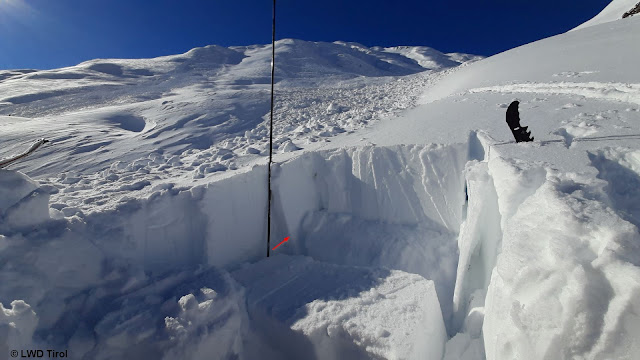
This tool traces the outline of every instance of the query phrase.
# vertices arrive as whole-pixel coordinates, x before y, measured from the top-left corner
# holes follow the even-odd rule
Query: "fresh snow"
[[[573,29],[574,30],[581,29],[586,27],[610,22],[615,21],[621,19],[623,15],[635,7],[639,2],[636,0],[614,0],[597,15],[595,17]]]
[[[633,59],[640,58],[640,17],[581,28],[485,59],[458,53],[444,54],[426,47],[369,48],[351,42],[317,43],[286,39],[277,43],[273,182],[272,247],[286,237],[291,237],[265,260],[270,46],[196,48],[182,55],[140,60],[101,59],[58,70],[0,70],[1,158],[23,152],[37,137],[52,140],[32,155],[0,171],[0,357],[14,349],[65,349],[73,359],[573,359],[633,359],[640,349],[640,169],[640,74]],[[504,119],[507,106],[519,99],[522,124],[528,126],[537,141],[515,144]],[[618,0],[609,7],[630,5]]]

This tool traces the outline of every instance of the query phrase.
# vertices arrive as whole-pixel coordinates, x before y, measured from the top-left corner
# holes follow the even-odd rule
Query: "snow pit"
[[[288,235],[293,240],[278,250],[286,253],[306,255],[325,261],[348,265],[387,266],[436,278],[440,270],[448,276],[455,276],[455,257],[446,260],[445,253],[455,245],[465,203],[463,168],[467,157],[466,144],[449,146],[399,146],[391,148],[368,147],[306,154],[274,167],[273,239],[282,239]],[[109,243],[110,248],[126,239],[126,257],[145,265],[145,271],[154,271],[156,261],[166,269],[180,267],[186,264],[203,264],[233,268],[244,262],[258,260],[264,256],[264,243],[266,201],[265,190],[266,166],[256,166],[250,171],[193,188],[162,187],[145,200],[122,201],[114,211],[88,214],[85,221],[94,230],[97,243]],[[372,238],[361,233],[363,223],[377,223],[379,231],[388,231],[388,237]],[[350,260],[345,254],[355,254],[363,248],[370,248],[369,253],[386,249],[379,259],[363,254]],[[395,240],[416,247],[421,251],[403,251],[404,246],[393,245]],[[326,219],[338,216],[343,221],[334,229]],[[436,266],[422,264],[431,261],[423,256],[432,256]]]
[[[621,177],[637,179],[637,155],[634,151],[608,150],[591,154],[594,175],[564,174],[538,163],[503,158],[497,149],[486,161],[468,161],[484,157],[482,135],[467,144],[351,148],[304,154],[274,167],[273,239],[291,238],[268,259],[250,265],[264,256],[266,166],[257,166],[246,172],[192,188],[157,184],[148,199],[124,199],[111,210],[58,220],[37,216],[31,226],[16,222],[9,216],[20,209],[35,214],[48,207],[46,201],[32,201],[31,196],[45,190],[19,172],[2,171],[0,181],[17,189],[4,195],[3,235],[0,239],[0,301],[5,321],[0,318],[1,346],[44,344],[73,349],[73,353],[94,358],[142,357],[141,351],[159,358],[188,352],[191,359],[219,348],[219,356],[278,358],[476,358],[486,350],[487,358],[597,357],[608,353],[623,358],[636,348],[640,285],[637,251],[636,206],[622,195],[637,197],[635,189],[617,186],[618,193],[606,186]]]
[[[264,258],[266,166],[257,166],[246,172],[194,187],[178,187],[172,184],[154,185],[148,199],[121,199],[112,209],[59,220],[45,219],[41,230],[4,238],[0,264],[0,302],[8,307],[14,300],[23,300],[36,314],[38,321],[33,341],[73,348],[74,354],[106,359],[140,355],[143,348],[160,357],[189,349],[195,354],[216,344],[222,353],[250,359],[250,344],[275,360],[281,353],[296,359],[301,354],[319,358],[440,358],[444,351],[456,278],[458,230],[465,216],[465,182],[463,168],[472,152],[465,143],[446,146],[435,145],[351,148],[304,154],[274,167],[273,239],[292,238],[272,253],[285,254],[253,265],[246,264]],[[231,270],[248,292],[249,317],[242,308],[242,291],[223,292],[238,285],[231,278],[220,283],[202,282],[195,268]],[[206,311],[211,291],[221,294],[235,310],[230,320],[217,308]],[[287,273],[308,286],[307,290],[293,291]],[[201,336],[200,326],[228,329]],[[196,284],[187,291],[176,290],[175,281]],[[10,274],[27,269],[32,274],[15,277]],[[292,338],[276,336],[274,329],[282,330]],[[215,276],[226,279],[225,270]],[[158,320],[167,318],[165,325],[158,325]],[[7,178],[22,176],[11,172]],[[48,210],[46,202],[38,207]]]
[[[33,226],[46,221],[49,219],[49,211],[48,207],[49,195],[48,191],[40,186],[38,183],[21,173],[13,171],[0,169],[0,230],[9,231],[15,231],[26,227]]]

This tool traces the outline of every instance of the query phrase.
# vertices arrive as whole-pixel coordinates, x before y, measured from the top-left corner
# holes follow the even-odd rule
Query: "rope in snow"
[[[268,181],[268,205],[267,228],[267,257],[271,256],[270,255],[271,223],[271,201],[272,197],[271,176],[272,157],[273,149],[273,122],[274,100],[274,85],[275,63],[275,28],[276,6],[276,0],[273,0],[272,32],[272,50],[271,73],[271,95],[270,124],[269,147]]]

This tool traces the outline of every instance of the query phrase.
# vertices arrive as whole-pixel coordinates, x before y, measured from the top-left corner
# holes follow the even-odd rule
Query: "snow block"
[[[7,170],[0,170],[0,222],[2,229],[22,228],[41,223],[49,219],[49,194],[41,189],[39,184],[27,176],[17,171]]]
[[[336,265],[319,262],[307,257],[278,255],[235,272],[233,276],[248,289],[247,300],[249,313],[255,324],[264,335],[266,342],[278,349],[285,359],[441,359],[447,338],[438,300],[433,282],[418,275],[405,273],[401,271]]]
[[[32,343],[31,339],[38,322],[38,318],[30,305],[21,300],[15,300],[11,302],[11,308],[5,308],[0,302],[0,354],[8,355],[10,350],[18,348],[30,347]]]
[[[4,214],[7,210],[9,208],[19,202],[23,198],[39,187],[39,184],[20,172],[16,171],[0,169],[0,215]]]
[[[535,191],[523,181],[521,191],[502,191],[497,187],[504,227],[501,252],[491,278],[486,297],[483,330],[487,359],[634,359],[640,350],[638,339],[640,332],[640,252],[638,246],[640,236],[636,227],[619,216],[603,202],[602,181],[586,175],[565,174],[546,168],[546,178],[541,186]],[[513,166],[510,172],[493,172],[493,177],[527,173],[527,168]],[[529,193],[528,197],[522,198],[522,193]]]

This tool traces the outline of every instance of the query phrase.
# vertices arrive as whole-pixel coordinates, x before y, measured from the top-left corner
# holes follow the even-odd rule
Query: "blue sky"
[[[0,69],[17,68],[34,68],[43,69],[74,65],[93,58],[140,58],[182,53],[194,47],[215,44],[225,46],[269,43],[271,35],[271,0],[108,0],[0,0]],[[611,0],[474,0],[420,0],[393,1],[389,0],[322,0],[278,0],[277,38],[294,38],[316,41],[355,41],[368,46],[425,45],[447,52],[464,52],[485,55],[491,55],[533,41],[564,32],[593,17],[608,4]]]

